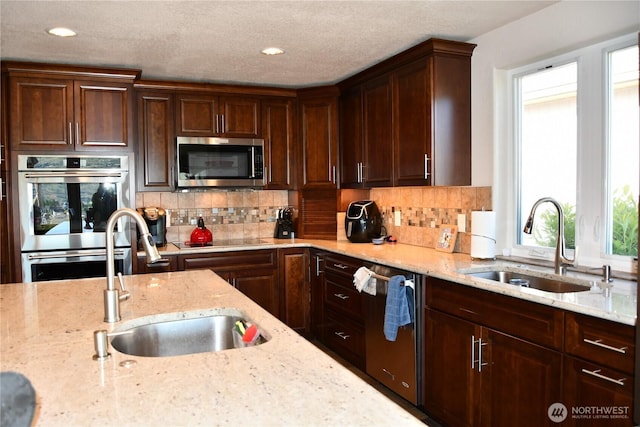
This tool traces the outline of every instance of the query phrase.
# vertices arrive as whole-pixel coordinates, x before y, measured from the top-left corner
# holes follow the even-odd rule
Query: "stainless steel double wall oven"
[[[133,193],[129,167],[132,162],[127,155],[51,155],[19,154],[18,158],[19,214],[21,254],[23,282],[105,276],[106,267],[105,230],[107,219],[117,209],[131,206],[130,198]],[[115,235],[116,259],[116,270],[131,275],[132,265],[131,235],[128,220],[123,218],[117,223]]]

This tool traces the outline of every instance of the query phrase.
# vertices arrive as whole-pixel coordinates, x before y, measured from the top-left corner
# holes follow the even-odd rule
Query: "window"
[[[638,45],[635,35],[586,48],[511,71],[514,104],[513,123],[515,147],[513,210],[517,216],[514,233],[514,255],[551,258],[556,245],[558,214],[552,203],[542,203],[535,213],[533,233],[523,233],[523,228],[535,202],[544,197],[551,197],[561,205],[564,213],[565,242],[568,249],[575,249],[579,264],[596,266],[606,262],[619,269],[629,269],[631,257],[637,256],[639,157]]]

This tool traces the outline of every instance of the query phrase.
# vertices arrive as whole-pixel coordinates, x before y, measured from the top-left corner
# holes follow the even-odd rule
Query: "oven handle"
[[[39,172],[28,172],[24,173],[24,178],[66,178],[70,177],[91,178],[102,178],[106,177],[121,178],[124,174],[121,172],[72,172],[74,171],[66,172],[46,172],[43,171]]]
[[[99,250],[88,250],[80,252],[67,253],[55,252],[57,253],[35,254],[30,254],[26,257],[30,260],[43,259],[71,258],[76,258],[88,256],[106,256],[106,250],[97,249]],[[115,249],[113,253],[117,256],[121,256],[126,252],[122,249]]]

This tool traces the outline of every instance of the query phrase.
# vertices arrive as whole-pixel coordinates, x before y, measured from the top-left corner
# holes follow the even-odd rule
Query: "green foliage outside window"
[[[628,185],[615,191],[613,201],[613,226],[612,251],[613,255],[632,256],[638,256],[638,204]],[[558,221],[558,212],[554,209],[545,210],[540,216],[539,224],[534,230],[534,239],[538,245],[548,247],[555,247]],[[565,244],[568,249],[575,249],[575,207],[569,203],[563,203],[562,207],[564,212]]]

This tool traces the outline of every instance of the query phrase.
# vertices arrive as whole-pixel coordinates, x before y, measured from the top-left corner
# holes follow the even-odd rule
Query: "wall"
[[[477,186],[493,186],[492,199],[497,218],[498,249],[510,246],[515,225],[516,213],[509,210],[509,202],[514,193],[507,178],[513,165],[512,139],[508,125],[508,106],[506,70],[532,62],[547,56],[566,52],[601,41],[640,30],[640,1],[563,1],[469,41],[478,45],[472,58],[472,185]]]

